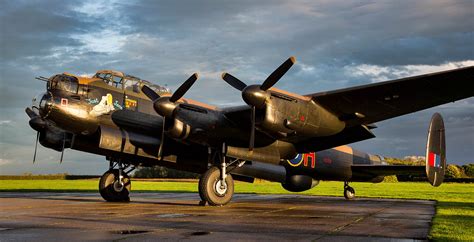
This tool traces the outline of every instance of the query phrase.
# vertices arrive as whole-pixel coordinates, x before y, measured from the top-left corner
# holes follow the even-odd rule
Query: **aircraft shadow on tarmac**
[[[96,199],[85,197],[76,198],[66,197],[61,197],[61,195],[57,196],[44,196],[32,197],[28,197],[28,199],[50,200],[63,201],[83,202],[90,203],[96,203],[100,204],[117,205],[138,204],[147,204],[166,205],[187,206],[200,206],[198,202],[199,202],[198,197],[196,199],[196,204],[184,203],[174,202],[170,202],[148,201],[143,201],[137,200],[139,201],[121,202],[108,202]]]

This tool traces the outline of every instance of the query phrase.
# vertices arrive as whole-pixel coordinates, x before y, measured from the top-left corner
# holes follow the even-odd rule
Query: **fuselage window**
[[[138,80],[130,79],[125,79],[124,82],[124,87],[126,91],[132,91],[136,93],[140,93],[139,86],[139,82]]]
[[[159,94],[168,93],[170,93],[170,90],[168,88],[155,85],[151,84],[149,84],[149,87]]]

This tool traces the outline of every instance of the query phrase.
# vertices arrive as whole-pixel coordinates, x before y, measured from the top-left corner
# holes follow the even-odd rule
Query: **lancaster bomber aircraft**
[[[224,108],[219,108],[192,100],[183,97],[199,77],[194,73],[173,94],[167,89],[121,72],[106,70],[98,71],[91,79],[67,73],[58,74],[49,78],[37,77],[46,82],[46,92],[34,98],[32,107],[25,108],[30,118],[29,124],[37,133],[34,162],[38,141],[45,147],[63,152],[67,148],[105,156],[110,163],[109,170],[102,175],[99,184],[100,195],[107,201],[129,201],[131,182],[128,175],[137,166],[162,166],[201,174],[199,185],[200,204],[224,205],[231,201],[234,191],[234,180],[251,182],[256,178],[279,182],[287,191],[298,192],[313,188],[321,180],[344,181],[344,196],[351,200],[356,194],[348,182],[381,182],[386,175],[403,174],[425,174],[432,186],[438,186],[442,183],[446,166],[444,124],[440,114],[433,115],[428,132],[426,166],[401,166],[387,165],[381,157],[360,152],[344,145],[375,137],[372,130],[377,122],[458,100],[474,96],[473,66],[447,71],[325,92],[302,95],[287,92],[273,87],[295,62],[295,57],[290,57],[259,85],[248,85],[228,73],[222,74],[222,79],[240,92],[246,105]]]

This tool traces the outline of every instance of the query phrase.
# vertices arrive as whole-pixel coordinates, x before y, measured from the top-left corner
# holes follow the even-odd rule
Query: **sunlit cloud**
[[[0,120],[0,126],[7,125],[11,124],[12,122],[12,120]]]
[[[12,163],[12,161],[11,160],[3,159],[0,158],[0,166],[2,166],[7,165]]]
[[[421,75],[431,73],[449,70],[470,66],[474,66],[474,60],[465,60],[467,61],[450,62],[438,65],[415,65],[393,66],[385,66],[362,64],[363,65],[349,66],[345,68],[348,74],[355,77],[365,77],[369,78],[373,82],[377,82],[417,75]]]

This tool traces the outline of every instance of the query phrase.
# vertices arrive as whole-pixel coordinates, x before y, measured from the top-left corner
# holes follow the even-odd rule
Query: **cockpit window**
[[[107,73],[97,73],[94,77],[100,78],[101,79],[107,84],[116,88],[122,88],[123,81],[122,77],[117,76]]]
[[[108,84],[112,86],[113,86],[117,88],[122,88],[122,78],[117,76],[112,75],[111,78],[112,81]]]
[[[51,89],[58,89],[69,92],[73,93],[77,93],[78,89],[78,81],[75,77],[62,74],[61,75],[57,75],[52,78],[50,82],[49,87]]]

